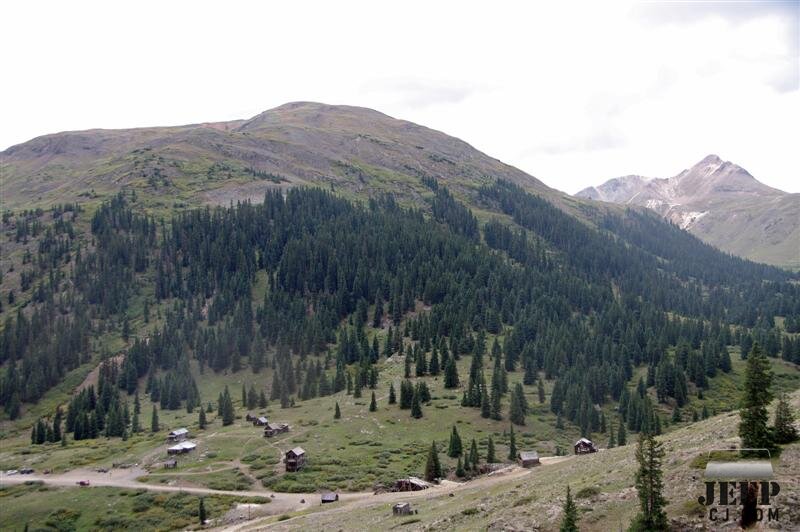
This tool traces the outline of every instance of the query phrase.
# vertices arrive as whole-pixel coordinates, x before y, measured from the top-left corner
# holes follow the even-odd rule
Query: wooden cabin
[[[179,454],[183,454],[188,453],[194,450],[197,446],[197,444],[192,442],[187,441],[183,441],[174,446],[168,448],[167,451],[169,455]]]
[[[180,428],[172,431],[168,434],[168,440],[172,442],[177,442],[184,441],[189,435],[188,429],[184,428]]]
[[[285,468],[286,472],[294,472],[298,471],[304,467],[306,462],[306,451],[300,447],[297,447],[290,450],[285,453]]]
[[[166,460],[163,464],[164,469],[176,469],[177,467],[177,460],[175,459]]]
[[[395,486],[395,491],[418,491],[426,489],[432,486],[432,484],[416,477],[408,477],[396,481]]]
[[[597,448],[592,441],[586,438],[580,438],[574,445],[574,450],[575,454],[585,454],[597,452]]]
[[[521,451],[517,453],[517,461],[520,466],[524,468],[529,468],[540,465],[540,461],[538,453],[535,451]]]
[[[263,416],[259,416],[261,417],[256,417],[251,419],[252,422],[254,426],[264,426],[268,424],[268,419]]]
[[[289,432],[289,428],[288,424],[282,423],[266,423],[264,430],[264,437],[270,438],[277,434]]]
[[[339,500],[339,496],[338,493],[330,492],[325,492],[321,494],[321,502],[322,504],[331,503],[335,502]]]
[[[399,502],[392,506],[393,515],[411,515],[413,512],[410,503],[406,502]]]
[[[253,422],[255,418],[252,414],[248,412],[245,417],[245,420],[248,422]]]

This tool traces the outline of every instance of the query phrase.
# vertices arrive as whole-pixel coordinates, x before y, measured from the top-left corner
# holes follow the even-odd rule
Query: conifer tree
[[[338,402],[336,402],[335,405],[334,419],[339,419],[341,418],[341,414],[340,407]]]
[[[767,407],[772,399],[771,387],[772,375],[769,362],[757,341],[748,356],[744,387],[741,403],[739,431],[743,448],[764,448],[771,449],[773,445],[772,435],[767,425],[768,421]]]
[[[447,357],[444,366],[444,387],[448,389],[456,388],[460,386],[456,363],[453,357]]]
[[[462,461],[461,457],[459,455],[457,462],[455,473],[457,477],[462,478],[466,475]]]
[[[371,395],[371,400],[369,408],[369,411],[374,412],[377,410],[376,396],[375,395],[374,390]]]
[[[658,442],[653,434],[641,433],[639,439],[636,451],[636,457],[639,467],[636,476],[636,486],[640,503],[640,512],[631,525],[630,530],[637,531],[662,531],[668,529],[668,522],[664,508],[667,503],[663,496],[663,474],[661,470],[662,460],[665,454],[662,443]]]
[[[395,389],[392,382],[390,385],[388,399],[388,404],[396,404],[396,396]]]
[[[159,421],[157,409],[157,407],[154,403],[151,418],[151,432],[155,433],[159,431]]]
[[[527,413],[527,403],[525,398],[523,388],[521,383],[517,383],[511,396],[511,400],[509,418],[511,422],[520,426],[525,425],[525,417]]]
[[[570,487],[567,485],[567,491],[566,498],[563,509],[563,513],[561,523],[559,528],[559,532],[579,532],[579,529],[577,525],[578,519],[577,507],[571,495]]]
[[[540,376],[538,380],[537,387],[538,399],[540,404],[544,404],[545,400],[545,390],[543,381],[541,377]]]
[[[462,455],[462,442],[459,434],[455,425],[453,425],[450,437],[448,449],[448,456],[452,458],[453,457],[458,457]]]
[[[438,454],[438,450],[435,441],[433,441],[427,457],[425,469],[425,480],[431,482],[435,481],[438,478],[442,478],[442,470]]]
[[[798,439],[798,432],[794,425],[795,417],[794,413],[789,403],[787,395],[784,393],[779,396],[778,403],[776,409],[773,431],[775,442],[781,444],[788,444]]]
[[[621,446],[625,446],[627,442],[627,434],[624,421],[620,420],[617,436],[617,445]]]
[[[509,443],[509,447],[508,460],[515,461],[517,457],[516,439],[515,436],[513,424],[510,426]]]
[[[491,435],[488,439],[487,448],[487,452],[486,463],[496,463],[497,461],[495,453],[495,446]]]
[[[223,392],[222,397],[222,426],[228,426],[234,423],[235,417],[235,410],[233,404],[227,385],[226,385]]]
[[[440,371],[440,367],[438,349],[434,348],[429,365],[429,371],[430,375],[434,376],[438,375]]]
[[[258,403],[259,408],[265,408],[268,406],[268,402],[264,390],[261,390],[260,393]]]
[[[421,407],[421,401],[418,387],[414,389],[412,398],[411,407],[411,417],[418,419],[424,416]]]
[[[199,505],[198,518],[199,516],[199,523],[202,527],[205,524],[207,517],[203,498],[200,498]]]
[[[615,447],[616,445],[615,430],[613,425],[613,421],[612,421],[609,426],[609,438],[607,446],[610,449]]]
[[[200,408],[199,410],[198,425],[201,430],[206,428],[206,415],[204,409]]]
[[[477,443],[474,437],[471,442],[469,456],[470,469],[477,470],[479,463],[480,458],[478,452]]]

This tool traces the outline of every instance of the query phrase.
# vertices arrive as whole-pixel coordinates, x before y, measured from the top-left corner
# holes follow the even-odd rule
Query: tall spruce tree
[[[369,411],[374,412],[377,410],[377,406],[375,393],[374,390],[371,394],[371,401],[369,407]]]
[[[336,402],[335,405],[334,419],[339,419],[341,418],[341,414],[340,407],[338,402]]]
[[[559,529],[559,532],[579,532],[579,529],[577,525],[578,519],[577,507],[571,495],[570,487],[568,485],[565,502],[563,508],[562,518]]]
[[[438,454],[438,450],[435,441],[433,441],[427,457],[425,469],[425,480],[432,482],[442,477],[442,469]]]
[[[396,394],[395,389],[392,382],[390,385],[388,397],[388,404],[396,404]]]
[[[448,449],[448,456],[452,458],[453,457],[460,457],[463,451],[462,446],[462,442],[459,434],[455,425],[454,425],[451,432]]]
[[[151,418],[151,432],[155,433],[159,431],[159,421],[157,409],[157,407],[154,403]]]
[[[663,531],[668,529],[668,521],[664,509],[667,503],[663,495],[663,474],[661,468],[663,458],[665,454],[662,443],[658,442],[653,434],[641,433],[639,439],[635,455],[639,466],[635,483],[640,503],[640,512],[631,525],[630,530],[638,532]]]
[[[515,436],[513,424],[510,427],[509,441],[509,445],[508,460],[515,461],[517,457],[516,437]]]
[[[490,436],[487,443],[487,452],[486,463],[495,463],[497,462],[494,442],[492,437]]]
[[[798,439],[798,432],[794,425],[795,417],[794,413],[789,403],[788,396],[784,393],[779,396],[776,408],[775,419],[773,429],[774,438],[776,443],[783,444],[788,444]]]
[[[768,426],[768,418],[767,407],[772,399],[771,387],[772,375],[769,362],[758,343],[755,343],[747,359],[744,388],[741,402],[739,432],[743,448],[764,448],[771,449],[773,445],[772,434]]]

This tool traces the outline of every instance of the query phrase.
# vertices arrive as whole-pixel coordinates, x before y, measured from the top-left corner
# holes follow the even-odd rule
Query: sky
[[[624,174],[671,177],[711,153],[739,164],[765,184],[800,193],[800,2],[448,2],[352,2],[150,1],[54,2],[9,0],[0,9],[0,149],[56,131],[170,125],[245,118],[293,100],[365,106],[454,135],[490,155],[530,173],[552,187],[571,193]]]

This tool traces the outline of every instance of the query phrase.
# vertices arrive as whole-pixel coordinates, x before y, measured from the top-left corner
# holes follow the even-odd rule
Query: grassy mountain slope
[[[383,192],[393,192],[400,198],[418,202],[422,187],[420,177],[436,178],[456,189],[472,189],[497,178],[506,179],[566,206],[576,202],[528,175],[482,153],[454,137],[365,108],[297,102],[271,109],[248,120],[174,127],[66,132],[40,137],[0,152],[0,184],[5,208],[33,207],[74,200],[93,193],[100,194],[116,191],[123,187],[156,197],[154,201],[170,208],[176,201],[194,205],[209,203],[226,205],[241,199],[262,199],[265,189],[295,185],[330,186],[346,194],[361,196]]]

